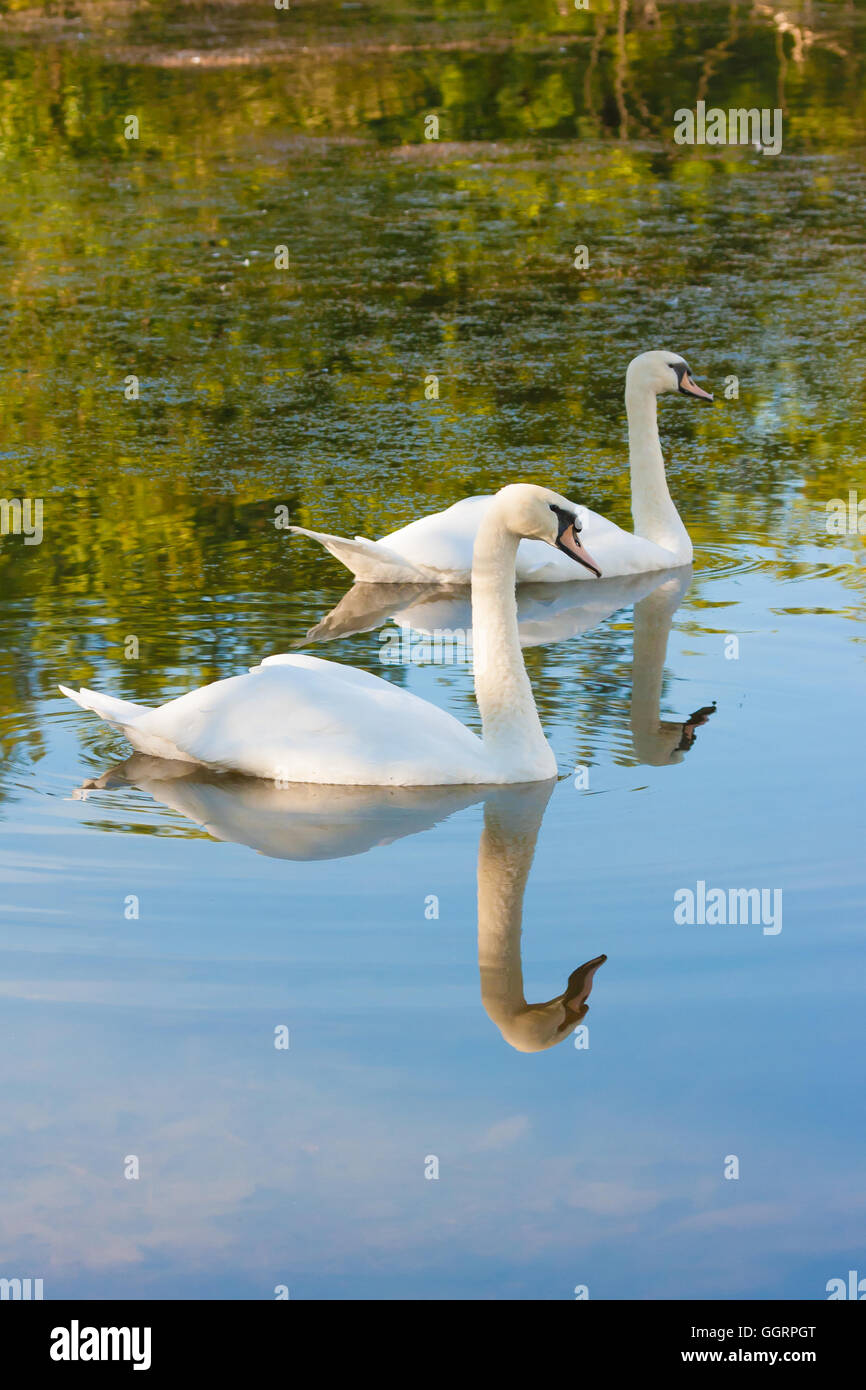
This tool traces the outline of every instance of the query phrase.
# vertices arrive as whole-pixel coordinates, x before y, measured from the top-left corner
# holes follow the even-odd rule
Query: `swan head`
[[[547,1050],[561,1043],[572,1034],[589,1010],[588,998],[591,992],[595,973],[608,958],[603,954],[572,971],[564,993],[545,1003],[530,1004],[506,1017],[498,1017],[494,1020],[506,1042],[519,1052],[532,1053]]]
[[[559,549],[577,563],[588,569],[597,577],[601,577],[600,567],[581,543],[580,534],[583,524],[579,509],[573,502],[546,488],[530,484],[510,484],[497,493],[497,509],[507,529],[518,538],[540,540]]]
[[[626,376],[626,391],[631,388],[646,389],[657,395],[669,392],[677,392],[693,399],[713,402],[713,395],[698,385],[687,362],[678,353],[662,350],[653,350],[639,354],[629,363]]]

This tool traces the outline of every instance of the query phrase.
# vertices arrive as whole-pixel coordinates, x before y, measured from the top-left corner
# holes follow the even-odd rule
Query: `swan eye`
[[[573,529],[575,533],[579,533],[582,529],[582,522],[579,516],[575,515],[573,522]]]

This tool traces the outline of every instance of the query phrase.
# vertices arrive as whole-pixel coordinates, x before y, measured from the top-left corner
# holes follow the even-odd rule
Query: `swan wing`
[[[416,520],[374,542],[359,536],[351,540],[295,527],[291,530],[319,541],[362,582],[467,584],[471,577],[473,547],[478,528],[492,501],[491,494],[465,498],[444,510]],[[587,507],[576,507],[583,523],[582,541],[598,563],[605,578],[665,569],[690,560],[692,554],[676,559],[670,550],[627,531]],[[518,549],[516,573],[517,583],[571,582],[593,578],[592,573],[561,552],[538,540],[521,539]]]
[[[361,536],[351,539],[313,531],[297,526],[290,526],[291,532],[316,540],[350,570],[358,582],[390,583],[405,582],[424,582],[425,574],[404,557],[380,541],[373,541]]]
[[[602,578],[632,575],[670,568],[675,561],[671,552],[653,542],[625,530],[605,517],[580,505],[577,509],[582,521],[581,541],[601,568]],[[539,541],[522,539],[518,549],[517,580],[524,583],[569,582],[595,579],[592,573],[566,555]]]
[[[419,518],[406,526],[382,538],[381,544],[398,554],[418,571],[441,582],[468,582],[471,575],[473,547],[478,528],[493,500],[492,495],[480,495],[463,499],[443,511]]]
[[[583,543],[598,562],[604,576],[624,576],[671,568],[677,562],[673,552],[645,538],[625,530],[603,516],[587,509],[585,515],[582,536]]]
[[[450,714],[375,675],[304,654],[286,654],[269,658],[246,674],[221,680],[182,696],[139,717],[129,732],[136,740],[155,740],[178,751],[174,754],[217,768],[288,782],[355,785],[444,785],[484,781],[485,768],[481,741]]]
[[[58,687],[63,694],[83,708],[97,713],[104,721],[120,727],[125,726],[146,712],[146,707],[108,695],[82,688],[75,691],[61,684]]]
[[[439,582],[468,582],[471,576],[473,545],[478,528],[492,500],[491,496],[480,495],[464,499],[444,511],[417,520],[383,538],[380,544],[399,554],[419,572],[438,577]],[[599,514],[575,504],[583,524],[582,541],[602,568],[602,574],[620,575],[671,566],[671,556],[660,547],[633,535]],[[595,576],[567,555],[540,540],[522,539],[517,547],[516,582],[572,582],[582,579],[594,580]]]
[[[471,573],[474,540],[481,520],[492,500],[492,495],[465,498],[443,511],[420,518],[374,542],[360,536],[350,539],[293,526],[289,528],[295,533],[316,540],[352,571],[357,580],[366,583],[402,583],[445,582],[468,583]]]

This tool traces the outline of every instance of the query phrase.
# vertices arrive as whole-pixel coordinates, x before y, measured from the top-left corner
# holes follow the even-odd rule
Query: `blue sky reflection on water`
[[[728,580],[693,581],[667,643],[664,715],[673,721],[716,699],[718,707],[678,765],[654,767],[601,757],[584,792],[563,777],[547,804],[526,895],[522,949],[527,1000],[552,998],[581,961],[606,952],[590,998],[588,1051],[566,1042],[533,1056],[511,1049],[480,1004],[476,923],[476,860],[484,813],[480,797],[430,829],[349,858],[296,863],[204,837],[178,838],[191,824],[129,787],[69,799],[82,773],[77,714],[51,704],[49,753],[23,780],[4,834],[3,989],[8,1192],[6,1245],[19,1267],[43,1270],[52,1294],[266,1297],[281,1282],[297,1297],[566,1297],[583,1282],[595,1297],[820,1297],[827,1278],[856,1265],[863,1216],[860,1015],[864,968],[858,903],[863,887],[857,760],[850,755],[863,658],[849,617],[778,615],[810,598],[813,583],[780,586],[763,574],[737,581],[740,661],[725,661],[721,636],[701,630],[688,601],[729,592]],[[696,883],[782,886],[783,931],[770,937],[757,926],[674,926],[673,892]],[[560,701],[552,734],[565,773],[574,759],[571,696]],[[580,640],[557,649],[563,688],[576,689]],[[447,669],[447,697],[458,710],[470,697],[468,671]],[[441,668],[409,673],[420,694],[441,690]],[[141,1181],[122,1181],[122,1158],[140,1155]],[[140,894],[140,920],[123,920],[124,897]],[[739,1155],[740,1181],[722,1179],[723,1160]],[[290,1027],[290,1050],[273,1049],[273,1028]],[[424,1180],[425,1155],[439,1156],[439,1181]],[[424,919],[426,894],[439,894],[440,919]],[[851,596],[824,579],[823,602]]]

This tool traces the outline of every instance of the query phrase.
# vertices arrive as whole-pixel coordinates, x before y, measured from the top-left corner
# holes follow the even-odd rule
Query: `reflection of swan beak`
[[[565,1019],[560,1027],[559,1032],[572,1028],[583,1019],[588,1011],[588,999],[592,989],[595,973],[607,960],[606,954],[601,954],[577,968],[569,977],[566,989],[561,998],[566,1011]]]
[[[705,724],[711,715],[716,712],[716,705],[714,701],[713,705],[704,707],[694,712],[682,726],[682,733],[681,740],[675,751],[690,751],[695,741],[697,728]]]
[[[600,578],[602,574],[601,569],[580,541],[579,534],[573,525],[568,525],[559,535],[556,542],[557,547],[569,555]]]

